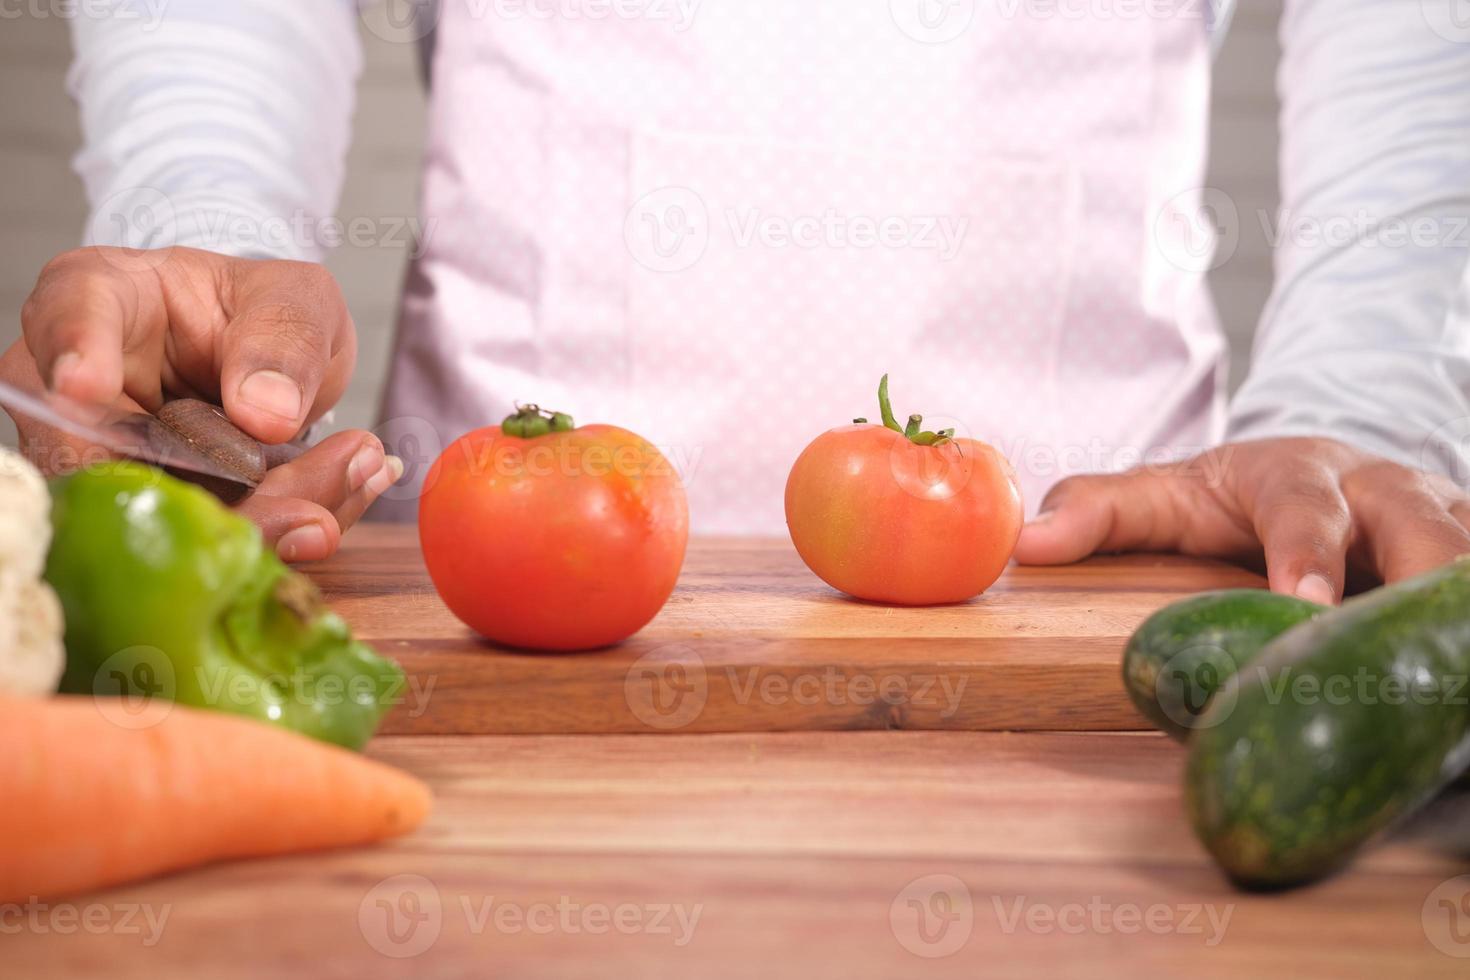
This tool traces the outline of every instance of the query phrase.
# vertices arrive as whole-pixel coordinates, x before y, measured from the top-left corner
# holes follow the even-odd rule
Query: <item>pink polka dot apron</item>
[[[1209,257],[1174,235],[1200,198],[1208,95],[1208,37],[1200,3],[1121,5],[1112,16],[1083,15],[1094,5],[1006,0],[637,0],[610,4],[585,0],[444,0],[433,71],[431,134],[422,193],[428,236],[408,280],[382,432],[421,480],[426,458],[460,433],[498,421],[519,400],[634,429],[661,447],[684,476],[698,533],[783,533],[782,492],[791,463],[813,436],[858,416],[876,418],[878,377],[888,372],[896,410],[991,442],[1014,462],[1032,513],[1051,484],[1070,473],[1117,469],[1210,445],[1219,435],[1222,341],[1201,276]],[[387,507],[412,514],[412,489],[402,489]]]

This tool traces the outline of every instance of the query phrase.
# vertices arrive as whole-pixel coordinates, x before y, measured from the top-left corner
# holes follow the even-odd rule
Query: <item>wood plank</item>
[[[1464,962],[1431,945],[1430,931],[1446,942],[1428,895],[1470,866],[1445,851],[1449,844],[1415,828],[1349,872],[1312,888],[1272,895],[1240,893],[1227,885],[1186,831],[1178,788],[1182,750],[1157,736],[934,733],[801,733],[777,735],[383,738],[371,754],[420,773],[434,786],[439,804],[427,828],[402,842],[374,849],[214,867],[59,904],[115,922],[132,907],[139,932],[21,926],[2,939],[7,975],[150,977],[161,975],[320,977],[525,976],[746,976],[755,965],[776,975],[839,977],[956,976],[1463,977]],[[1455,798],[1440,825],[1464,828],[1469,799]],[[152,946],[145,913],[165,919]]]
[[[767,731],[862,729],[1034,730],[1134,730],[1147,727],[1129,703],[1119,680],[1121,649],[1142,618],[1174,599],[1204,589],[1260,586],[1260,577],[1227,564],[1164,556],[1110,556],[1063,568],[1012,568],[986,595],[965,604],[917,609],[889,607],[847,599],[814,578],[787,542],[731,539],[693,541],[677,590],[661,614],[641,634],[613,649],[570,655],[512,651],[481,641],[451,615],[432,589],[411,526],[367,525],[349,533],[342,554],[311,569],[332,604],[364,638],[401,661],[411,676],[402,704],[386,721],[386,733],[436,734]]]

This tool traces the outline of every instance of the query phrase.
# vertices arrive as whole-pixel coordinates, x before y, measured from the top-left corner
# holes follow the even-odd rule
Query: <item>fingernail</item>
[[[353,457],[348,466],[349,487],[351,491],[357,491],[367,484],[369,480],[383,470],[385,460],[382,447],[373,440],[362,446]]]
[[[1301,579],[1296,589],[1296,597],[1322,605],[1333,605],[1336,601],[1336,591],[1330,582],[1322,575],[1315,573],[1310,573]]]
[[[1042,524],[1048,522],[1053,516],[1055,511],[1049,510],[1037,514],[1028,524],[1033,525]]]
[[[326,531],[318,524],[312,523],[292,529],[278,540],[276,548],[278,556],[286,562],[296,561],[300,556],[319,557],[325,553],[327,546]]]
[[[51,374],[51,390],[60,391],[64,389],[75,375],[82,362],[81,354],[73,351],[64,353],[53,363]]]
[[[384,465],[367,485],[367,489],[374,495],[380,495],[400,479],[404,471],[404,462],[396,456],[389,455],[384,457]]]
[[[295,381],[284,374],[273,370],[260,370],[248,376],[239,387],[239,397],[257,411],[293,422],[300,416],[302,407],[302,390]]]

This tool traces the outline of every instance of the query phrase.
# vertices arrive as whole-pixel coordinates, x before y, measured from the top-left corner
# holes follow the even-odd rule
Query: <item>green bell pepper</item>
[[[63,603],[67,661],[63,691],[170,701],[243,715],[356,750],[365,744],[405,684],[401,667],[354,639],[342,618],[327,609],[310,580],[288,568],[264,543],[256,527],[203,490],[137,463],[108,463],[58,479],[52,485],[54,535],[45,575]]]

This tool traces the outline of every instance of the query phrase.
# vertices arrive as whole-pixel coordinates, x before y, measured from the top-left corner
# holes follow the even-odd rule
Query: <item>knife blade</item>
[[[163,468],[253,490],[259,483],[258,476],[239,467],[222,465],[209,450],[209,443],[197,432],[191,432],[181,426],[167,424],[155,415],[81,403],[52,392],[32,393],[0,380],[0,405],[123,456]],[[212,427],[228,426],[234,438],[247,442],[262,452],[266,449],[229,423],[218,409],[210,406],[219,419]],[[272,461],[278,463],[299,453],[304,447],[297,446],[283,452],[283,447],[269,447]]]

